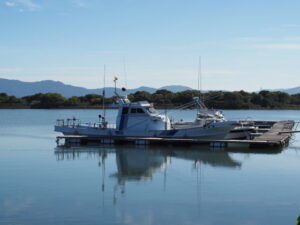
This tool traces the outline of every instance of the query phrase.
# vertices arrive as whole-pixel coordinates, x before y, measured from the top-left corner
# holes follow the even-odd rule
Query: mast
[[[106,113],[105,104],[105,90],[106,74],[106,65],[104,65],[104,69],[103,80],[103,87],[102,100],[103,116],[103,122],[105,122]]]
[[[199,56],[198,67],[198,105],[199,103],[198,113],[200,113],[201,109],[202,95],[201,90],[202,92],[202,81],[201,66],[201,56]]]
[[[201,56],[199,56],[198,71],[198,85],[199,99],[202,100],[201,98],[202,94],[202,77],[201,68],[202,70],[201,65]]]

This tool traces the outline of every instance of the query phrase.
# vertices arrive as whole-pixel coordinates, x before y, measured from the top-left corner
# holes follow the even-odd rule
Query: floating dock
[[[75,143],[82,144],[86,144],[89,142],[95,142],[101,144],[115,144],[132,143],[138,145],[149,145],[153,144],[166,145],[186,145],[207,144],[213,147],[225,147],[229,144],[242,144],[246,145],[251,148],[279,147],[283,147],[287,145],[293,133],[300,131],[293,130],[295,123],[294,121],[253,121],[253,125],[257,127],[256,131],[249,140],[220,140],[185,138],[171,138],[149,137],[129,137],[111,136],[112,137],[103,136],[72,135],[58,136],[57,139],[57,144],[59,145],[61,139],[64,139],[66,145]]]

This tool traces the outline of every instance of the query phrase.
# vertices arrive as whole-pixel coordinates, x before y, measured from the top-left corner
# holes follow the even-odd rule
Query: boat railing
[[[57,119],[56,122],[56,126],[71,127],[75,127],[80,125],[81,123],[81,121],[80,120],[75,118],[74,116],[73,118],[61,119]]]
[[[110,129],[114,129],[116,128],[116,124],[111,124],[104,122],[106,123],[94,123],[91,122],[87,123],[83,123],[79,125],[82,126],[97,128],[101,128],[105,129],[106,128]]]
[[[64,127],[68,127],[73,128],[81,126],[82,127],[87,127],[100,128],[104,129],[105,128],[114,129],[116,128],[116,124],[110,124],[106,122],[96,123],[88,122],[90,123],[82,123],[79,119],[73,118],[69,118],[65,119],[57,119],[56,122],[56,126]]]

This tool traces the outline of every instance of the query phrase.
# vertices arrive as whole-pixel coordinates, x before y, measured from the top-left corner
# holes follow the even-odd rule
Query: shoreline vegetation
[[[251,93],[243,91],[226,92],[222,91],[211,91],[206,93],[202,93],[201,97],[208,108],[223,109],[300,109],[300,93],[292,95],[282,92],[261,91],[258,93],[253,92]],[[63,97],[61,94],[55,93],[48,93],[44,94],[40,93],[19,98],[14,96],[10,96],[5,93],[0,93],[0,109],[97,109],[102,108],[103,97],[101,95],[91,94],[79,97],[75,96],[68,98]],[[192,101],[194,96],[199,96],[199,92],[196,90],[188,90],[175,93],[163,89],[151,94],[145,91],[139,91],[133,94],[129,94],[128,97],[132,102],[141,101],[147,101],[153,103],[156,108],[161,109],[175,109],[179,106]],[[110,105],[115,103],[117,97],[113,97],[105,98],[105,108],[111,108]]]

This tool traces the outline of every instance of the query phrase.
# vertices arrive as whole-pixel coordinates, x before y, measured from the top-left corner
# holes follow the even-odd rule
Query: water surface
[[[11,225],[28,224],[143,224],[201,224],[205,225],[224,224],[232,225],[239,224],[295,224],[300,212],[300,181],[299,177],[300,167],[300,135],[295,135],[289,146],[281,151],[252,150],[236,147],[223,150],[213,150],[206,146],[182,147],[146,147],[129,145],[125,146],[116,146],[56,148],[54,128],[55,119],[75,116],[87,122],[91,121],[96,122],[100,110],[0,110],[0,224]],[[224,112],[227,118],[237,119],[300,120],[300,110],[262,111],[229,110]],[[169,111],[168,115],[178,119],[193,120],[195,113],[192,109],[185,111]],[[107,114],[111,123],[117,111],[110,110]]]

